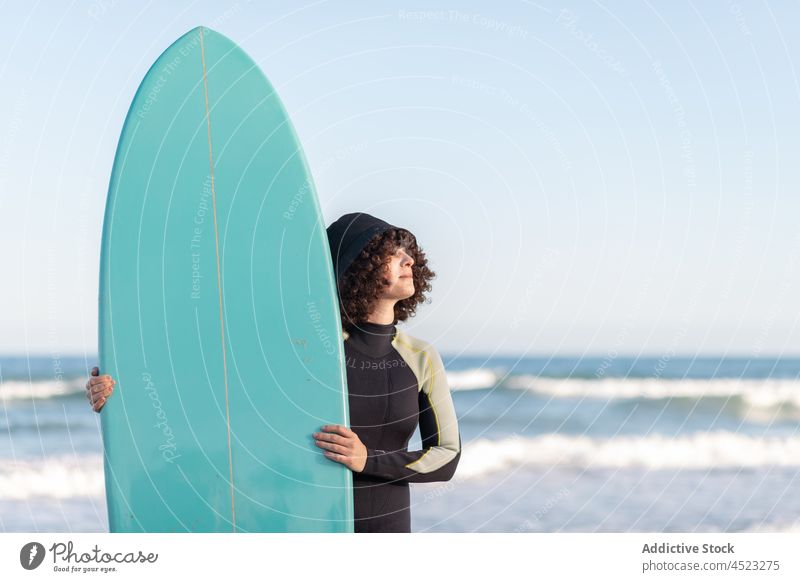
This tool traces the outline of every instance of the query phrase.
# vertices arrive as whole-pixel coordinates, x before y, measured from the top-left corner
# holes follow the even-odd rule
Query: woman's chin
[[[402,300],[411,297],[415,294],[415,289],[414,285],[413,280],[403,278],[399,280],[399,284],[395,285],[392,289],[391,294],[394,297],[398,300]],[[407,283],[403,283],[407,281]]]

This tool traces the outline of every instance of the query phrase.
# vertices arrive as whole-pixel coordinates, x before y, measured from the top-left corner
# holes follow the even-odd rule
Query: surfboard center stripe
[[[217,219],[215,181],[210,117],[209,110],[208,85],[204,43],[203,27],[199,27],[201,54],[207,127],[211,189],[216,251],[216,263],[218,279],[218,288],[221,336],[226,409],[229,464],[233,531],[236,532],[235,491],[233,474],[231,440],[231,429],[229,399],[229,393],[226,352],[223,299],[221,283],[221,275]]]

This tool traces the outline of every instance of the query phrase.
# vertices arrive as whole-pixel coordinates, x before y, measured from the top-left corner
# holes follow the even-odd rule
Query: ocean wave
[[[741,468],[800,467],[800,437],[756,437],[725,431],[714,431],[675,437],[660,435],[599,438],[551,434],[529,437],[518,436],[495,440],[479,439],[465,443],[455,478],[469,480],[501,472],[509,472],[524,468],[548,469],[552,467],[583,469],[617,468],[703,470]],[[84,455],[20,460],[0,459],[0,500],[17,500],[40,498],[102,497],[105,493],[102,455]]]
[[[82,377],[64,381],[34,381],[30,382],[17,380],[0,383],[0,400],[6,401],[40,399],[48,399],[79,394],[85,391],[86,380]]]
[[[800,466],[800,437],[755,437],[727,431],[699,432],[676,437],[662,435],[613,437],[604,439],[581,436],[550,434],[533,437],[516,436],[498,440],[478,439],[465,444],[456,475],[468,479],[526,466],[539,467],[563,466],[590,469],[598,468],[697,469],[742,468],[777,466]]]
[[[456,391],[482,389],[494,387],[502,376],[502,371],[483,368],[476,368],[462,371],[447,372],[448,383],[451,390]]]
[[[98,424],[94,417],[85,415],[79,418],[40,414],[34,417],[14,418],[8,416],[4,419],[0,417],[0,432],[11,433],[12,438],[28,438],[33,434],[55,433],[65,435],[82,431],[90,431],[94,433],[98,431]]]
[[[739,398],[749,406],[757,408],[767,408],[784,405],[800,408],[800,380],[750,379],[660,379],[610,378],[597,380],[544,378],[526,375],[509,377],[503,384],[504,388],[519,389],[560,398],[644,399],[660,399],[683,398],[693,399],[710,398]]]
[[[0,463],[0,500],[19,500],[35,498],[51,498],[62,499],[78,497],[103,497],[105,488],[102,456],[98,455],[72,457],[57,457],[34,460],[30,459],[20,460],[3,459]]]

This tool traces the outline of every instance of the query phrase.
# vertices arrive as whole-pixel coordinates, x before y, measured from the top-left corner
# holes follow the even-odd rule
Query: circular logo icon
[[[45,557],[45,549],[43,545],[37,542],[29,542],[23,546],[20,552],[20,562],[23,568],[27,570],[32,570],[38,567],[43,561]]]

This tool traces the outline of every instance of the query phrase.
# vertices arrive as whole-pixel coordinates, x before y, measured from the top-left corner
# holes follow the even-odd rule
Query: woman
[[[429,281],[436,275],[427,266],[427,259],[411,233],[365,213],[351,213],[343,216],[328,227],[327,232],[337,284],[344,337],[351,427],[328,425],[312,435],[316,444],[330,461],[343,464],[353,472],[355,532],[410,532],[410,482],[447,481],[452,478],[461,455],[461,438],[442,360],[432,346],[397,329],[395,324],[411,317],[431,287]],[[87,395],[96,411],[100,410],[113,391],[114,379],[94,369],[87,385]],[[419,423],[423,449],[409,452],[406,447]]]

